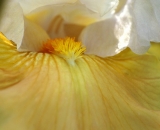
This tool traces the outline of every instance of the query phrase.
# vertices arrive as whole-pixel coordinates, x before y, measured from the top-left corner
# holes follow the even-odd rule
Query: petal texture
[[[78,0],[44,0],[46,1],[42,0],[33,0],[35,1],[29,0],[16,0],[19,2],[23,9],[25,15],[26,14],[27,14],[34,10],[34,9],[48,5],[57,4],[57,5],[60,4],[65,4],[74,3]]]
[[[131,48],[132,50],[133,51],[138,54],[141,54],[147,51],[150,45],[150,42],[153,41],[157,42],[160,41],[160,24],[158,16],[156,15],[158,10],[157,11],[158,7],[154,5],[156,4],[158,5],[160,4],[159,1],[155,1],[147,0],[148,1],[138,0],[134,1],[132,0],[128,0],[121,13],[117,14],[116,19],[117,19],[117,23],[115,26],[115,34],[119,42],[118,41],[118,45],[120,49],[123,47],[127,46]]]
[[[92,24],[87,27],[83,30],[81,34],[80,39],[85,46],[86,46],[87,50],[86,49],[86,54],[94,54],[103,57],[115,55],[117,53],[116,50],[118,50],[118,40],[115,36],[114,34],[114,30],[116,22],[116,19],[114,18],[110,18],[110,19],[103,21]]]
[[[115,11],[113,10],[117,7],[118,3],[118,0],[103,0],[99,1],[95,0],[80,0],[81,2],[81,3],[85,4],[85,6],[91,10],[100,14],[101,15],[103,15],[109,12]]]
[[[152,46],[151,46],[147,52],[147,54],[153,55],[156,56],[160,61],[160,53],[159,49],[160,51],[160,47],[159,43],[151,43]]]
[[[89,24],[93,23],[94,22],[98,19],[96,14],[88,10],[84,5],[80,4],[76,4],[70,5],[71,4],[67,4],[63,5],[55,6],[57,5],[44,6],[46,7],[36,9],[31,13],[26,16],[28,19],[42,27],[49,35],[52,38],[60,38],[70,36],[78,38],[79,35],[82,29]]]
[[[142,54],[144,53],[149,49],[151,41],[158,42],[160,41],[160,18],[158,14],[159,10],[160,1],[156,0],[128,0],[124,6],[125,1],[123,2],[123,6],[119,7],[121,11],[119,11],[111,18],[101,22],[97,23],[95,23],[87,27],[82,34],[82,40],[84,43],[89,49],[88,54],[95,54],[99,56],[105,57],[107,56],[114,55],[125,49],[127,47],[131,48],[132,51],[138,54]],[[101,43],[102,44],[98,44],[100,39]],[[96,53],[96,48],[99,48],[97,52]],[[91,35],[92,37],[86,38]],[[95,48],[92,47],[95,46]],[[89,48],[94,48],[92,49]]]
[[[21,46],[17,46],[18,50],[21,51],[31,51],[36,52],[40,50],[44,42],[45,42],[49,39],[50,39],[47,33],[38,25],[28,19],[24,17],[24,29],[25,27],[24,33],[23,40],[21,44],[19,45]]]
[[[72,67],[67,64],[65,60],[53,55],[42,53],[36,53],[32,52],[28,53],[21,53],[16,51],[16,47],[1,35],[0,44],[0,82],[1,80],[0,89],[0,129],[5,130],[53,130],[96,130],[100,128],[103,130],[150,130],[159,130],[160,124],[160,61],[155,56],[147,54],[140,56],[133,53],[128,49],[127,49],[118,55],[104,59],[94,56],[85,56],[82,58],[77,60],[76,66]],[[6,84],[8,78],[8,84]]]
[[[23,15],[23,11],[19,4],[17,2],[13,1],[14,2],[8,1],[3,5],[5,5],[4,8],[0,22],[0,31],[9,39],[13,41],[17,44],[17,49],[20,51],[39,51],[39,49],[46,40],[50,38],[49,37],[47,33],[39,26],[29,20]]]

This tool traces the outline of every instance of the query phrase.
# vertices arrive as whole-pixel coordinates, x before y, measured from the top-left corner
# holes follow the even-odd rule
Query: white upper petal
[[[118,4],[118,1],[120,0],[80,0],[81,2],[81,3],[85,4],[85,6],[91,10],[100,14],[101,15],[103,15],[109,12],[115,11],[113,10],[116,9],[116,8]]]
[[[160,41],[160,17],[159,13],[160,9],[159,10],[158,4],[160,7],[160,1],[158,0],[136,0],[133,4],[132,8],[133,10],[133,15],[134,21],[136,25],[136,27],[140,36],[149,41],[153,41],[157,42]]]
[[[17,44],[17,49],[23,51],[39,51],[39,50],[43,43],[44,42],[48,39],[49,39],[49,37],[45,31],[39,26],[28,20],[24,17],[22,9],[19,4],[20,3],[9,1],[8,0],[5,4],[0,21],[0,32],[1,32],[10,40],[11,40]]]
[[[154,13],[159,23],[160,23],[160,14],[159,16],[160,8],[160,1],[158,0],[152,0],[150,1],[152,5],[152,6],[154,9]]]
[[[16,2],[6,2],[4,5],[4,7],[1,15],[0,22],[0,32],[2,32],[8,39],[13,41],[18,44],[19,47],[21,45],[19,44],[23,41],[22,40],[24,33],[24,24],[23,13],[22,9],[18,3]]]
[[[144,53],[148,49],[150,45],[150,41],[160,42],[160,15],[158,15],[159,10],[158,5],[160,5],[160,1],[158,0],[128,0],[122,10],[117,14],[111,18],[101,22],[93,24],[86,28],[83,32],[81,36],[81,38],[83,42],[87,47],[87,53],[91,54],[95,54],[104,57],[112,55],[118,53],[127,47],[130,47],[135,53],[140,54]]]
[[[48,34],[39,26],[31,21],[24,17],[24,29],[25,27],[24,32],[23,40],[22,42],[18,48],[19,51],[31,51],[36,52],[41,50],[43,43],[45,43],[49,38]]]
[[[55,4],[60,4],[73,3],[77,1],[78,0],[16,0],[19,2],[23,9],[24,13],[24,14],[28,14],[29,13],[35,9],[43,6]]]
[[[104,57],[116,54],[115,51],[115,50],[118,46],[118,41],[114,34],[114,30],[116,22],[116,19],[114,18],[110,18],[112,19],[108,19],[108,20],[95,23],[89,26],[85,29],[83,31],[81,35],[80,39],[82,42],[86,47],[87,48],[86,53],[89,54],[93,54]]]

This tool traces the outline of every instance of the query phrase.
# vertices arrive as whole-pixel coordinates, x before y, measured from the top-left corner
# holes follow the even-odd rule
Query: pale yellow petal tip
[[[52,53],[58,56],[63,58],[64,59],[71,65],[75,65],[75,60],[79,58],[81,58],[84,53],[86,49],[82,44],[81,42],[76,42],[74,38],[67,37],[63,39],[61,38],[52,40],[48,40],[47,42],[43,44],[43,46],[41,50],[41,52]]]

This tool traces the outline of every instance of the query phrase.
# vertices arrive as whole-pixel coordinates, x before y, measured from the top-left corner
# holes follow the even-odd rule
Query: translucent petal
[[[40,51],[41,48],[44,42],[46,42],[49,38],[48,34],[39,26],[31,21],[24,17],[24,26],[25,30],[24,31],[24,35],[23,39],[22,44],[19,45],[21,46],[17,46],[19,51],[31,51],[35,52]]]
[[[83,32],[81,36],[81,38],[84,43],[88,48],[88,52],[86,53],[92,54],[96,54],[96,55],[104,57],[112,55],[118,53],[127,47],[130,47],[132,51],[133,51],[138,54],[142,54],[146,52],[148,49],[150,45],[150,41],[152,41],[156,42],[160,41],[160,26],[159,15],[157,15],[159,8],[155,5],[160,5],[159,1],[154,1],[146,0],[148,1],[138,0],[134,1],[130,0],[131,1],[128,0],[126,4],[121,11],[111,18],[101,22],[93,24],[87,27]]]
[[[114,34],[114,30],[116,22],[116,19],[114,18],[112,18],[107,20],[95,23],[91,25],[90,25],[83,30],[81,34],[80,39],[85,46],[86,46],[87,50],[86,49],[86,54],[92,54],[97,55],[103,57],[114,55],[117,53],[116,50],[118,47],[118,40]]]
[[[127,41],[128,43],[128,45],[126,45],[132,49],[132,51],[133,51],[138,54],[141,54],[147,51],[150,45],[151,40],[152,41],[156,42],[160,41],[160,20],[159,22],[160,17],[158,17],[157,12],[159,7],[154,5],[159,5],[160,3],[158,0],[154,1],[156,0],[150,1],[152,0],[135,0],[137,1],[132,0],[130,1],[128,1],[122,12],[116,16],[118,22],[116,30],[117,32],[129,32],[130,36]],[[120,39],[124,36],[122,35],[118,35],[118,38]],[[122,39],[127,39],[128,35],[127,35]],[[123,44],[121,40],[118,44]],[[121,30],[121,31],[117,31],[119,30]]]
[[[160,16],[158,15],[159,9],[160,1],[158,0],[139,0],[141,1],[136,0],[134,4],[131,9],[133,9],[133,19],[135,23],[139,36],[148,41],[152,41],[156,42],[160,41]]]
[[[36,9],[31,13],[26,16],[29,19],[40,26],[48,33],[51,38],[60,38],[64,37],[71,36],[70,34],[72,33],[72,37],[76,37],[80,36],[75,34],[80,34],[81,30],[87,25],[94,22],[96,20],[96,16],[84,7],[84,5],[77,4],[71,5],[65,4],[67,5],[61,5],[57,6],[53,5],[49,6],[44,6],[46,7]],[[69,25],[69,29],[68,27]]]
[[[74,3],[78,0],[44,0],[46,1],[42,0],[33,0],[35,1],[31,0],[16,0],[19,2],[23,9],[25,15],[26,14],[27,14],[34,10],[34,9],[48,5],[57,4],[57,5],[60,4]]]
[[[77,40],[79,36],[79,35],[84,27],[90,24],[100,20],[100,17],[96,14],[98,13],[94,13],[86,8],[84,5],[78,3],[76,4],[68,4],[56,6],[57,5],[43,6],[45,7],[35,9],[33,12],[26,15],[27,18],[40,26],[48,33],[51,38],[60,38],[69,36],[72,37],[76,37]]]
[[[40,27],[37,25],[33,23],[23,16],[23,12],[20,6],[17,2],[14,1],[14,2],[7,1],[5,4],[1,19],[0,24],[0,29],[3,34],[9,39],[15,42],[17,45],[18,50],[23,51],[38,51],[39,49],[42,45],[42,43],[46,41],[49,37],[45,31]]]
[[[115,11],[113,10],[117,7],[118,3],[118,0],[103,0],[99,1],[95,0],[80,0],[81,2],[81,3],[85,4],[85,6],[91,10],[100,14],[101,15],[103,15],[110,12]]]
[[[156,17],[159,23],[160,23],[160,18],[159,14],[160,8],[159,7],[160,1],[158,0],[150,0],[152,7],[154,10],[154,14]]]
[[[52,130],[50,129],[59,130],[90,130],[88,129],[96,130],[100,128],[103,130],[117,130],[121,129],[126,130],[140,130],[144,129],[149,130],[159,130],[160,124],[160,61],[155,56],[147,54],[139,56],[133,53],[128,49],[113,57],[109,57],[105,59],[93,56],[85,56],[76,62],[77,66],[69,66],[65,60],[53,55],[42,53],[36,53],[32,52],[28,53],[22,52],[24,53],[17,52],[16,47],[1,35],[0,42],[0,103],[0,129],[5,130]]]

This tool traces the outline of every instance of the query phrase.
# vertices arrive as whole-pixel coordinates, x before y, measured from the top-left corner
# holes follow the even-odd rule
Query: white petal
[[[62,30],[63,28],[61,27],[63,22],[64,21],[60,15],[61,14],[61,10],[59,10],[64,8],[61,6],[52,5],[50,6],[45,6],[38,8],[35,9],[35,10],[25,16],[29,19],[29,20],[33,22],[44,29],[51,38],[56,38],[65,36],[64,35],[64,31]]]
[[[160,1],[158,0],[150,0],[150,1],[152,4],[154,11],[156,17],[159,23],[160,23],[160,14],[159,16],[160,8]]]
[[[109,12],[112,12],[113,9],[113,12],[116,7],[117,7],[118,3],[119,0],[99,0],[101,1],[95,0],[80,0],[81,2],[81,3],[85,4],[85,6],[91,10],[100,14],[101,15],[103,15]]]
[[[118,24],[118,26],[117,31],[119,27],[120,28],[119,24],[124,27],[123,30],[124,32],[128,30],[129,27],[130,29],[130,39],[128,43],[128,45],[132,50],[133,51],[138,54],[141,54],[147,51],[150,45],[150,41],[159,42],[160,40],[160,21],[157,19],[160,19],[160,16],[156,15],[159,7],[154,5],[160,5],[160,1],[156,0],[133,0],[128,0],[127,4],[124,9],[121,13],[117,18],[119,19]],[[126,21],[127,18],[128,24]],[[122,41],[121,44],[123,44]],[[120,42],[119,43],[120,45]]]
[[[24,27],[23,12],[19,4],[15,2],[12,2],[6,1],[4,5],[2,15],[1,13],[0,24],[0,30],[8,39],[13,41],[17,44],[20,44],[22,41],[24,31]]]
[[[86,53],[89,54],[93,54],[104,57],[107,56],[115,55],[116,54],[115,50],[118,46],[118,41],[115,36],[114,34],[114,30],[116,22],[116,19],[114,18],[112,18],[105,21],[98,22],[89,26],[83,30],[82,34],[81,35],[80,39],[84,45],[85,45],[87,49]]]
[[[98,14],[91,11],[82,4],[78,4],[80,3],[76,4],[75,4],[63,6],[64,7],[60,10],[63,10],[62,15],[62,16],[65,20],[67,23],[71,23],[75,24],[82,25],[86,26],[97,21],[98,19],[99,21],[101,17],[98,16],[100,15],[96,15]]]
[[[134,15],[133,19],[136,25],[136,27],[140,36],[149,41],[153,41],[157,42],[160,41],[160,17],[159,12],[160,10],[158,6],[160,6],[160,1],[158,0],[136,0],[131,9],[131,11],[133,7],[133,17]]]
[[[19,2],[23,9],[24,13],[25,14],[26,14],[32,11],[37,8],[48,5],[54,4],[58,4],[73,3],[77,1],[78,0],[16,0]]]
[[[100,19],[99,15],[96,14],[98,13],[95,13],[86,8],[83,4],[79,3],[75,3],[77,4],[65,4],[57,6],[57,5],[46,6],[39,8],[36,9],[27,15],[26,17],[43,28],[49,35],[52,38],[60,38],[68,36],[78,38],[79,35],[82,29],[86,26],[99,20]]]
[[[140,33],[141,29],[142,30],[144,29],[140,27],[138,27],[139,22],[136,21],[135,15],[138,15],[140,11],[135,14],[134,15],[133,9],[134,11],[134,7],[133,7],[135,3],[133,2],[136,2],[132,0],[128,0],[126,4],[121,12],[115,16],[116,20],[116,22],[114,30],[114,34],[118,40],[118,48],[116,49],[115,50],[116,53],[118,53],[127,47],[130,47],[132,51],[134,51],[136,53],[141,54],[145,53],[148,49],[150,45],[150,41],[144,33],[145,32]],[[145,37],[141,36],[144,35]],[[149,26],[148,29],[149,31]]]
[[[160,1],[152,0],[154,1],[146,0],[139,0],[135,1],[131,0],[128,0],[122,11],[111,18],[101,22],[93,24],[86,28],[83,32],[81,36],[81,38],[83,42],[87,47],[87,53],[92,54],[96,54],[96,55],[104,57],[116,54],[123,50],[125,48],[130,46],[131,50],[138,54],[141,54],[147,51],[150,45],[150,41],[160,42],[160,17],[158,14],[158,9],[159,11],[158,5],[160,5]]]
[[[23,40],[22,44],[19,47],[18,45],[18,50],[21,51],[40,51],[41,48],[43,43],[47,41],[48,38],[49,40],[49,36],[48,35],[41,27],[27,19],[28,18],[24,18],[24,26],[25,28]]]

